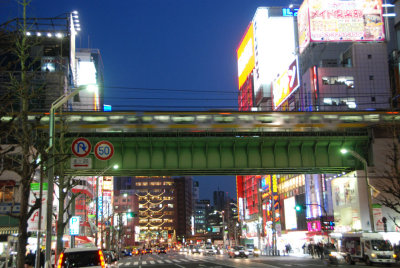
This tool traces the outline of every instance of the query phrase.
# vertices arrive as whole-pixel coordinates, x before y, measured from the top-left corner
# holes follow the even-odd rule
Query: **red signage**
[[[71,146],[72,153],[76,156],[79,157],[85,157],[90,154],[91,148],[91,143],[85,138],[78,138],[74,140]]]
[[[106,141],[101,141],[97,143],[94,149],[94,152],[97,159],[102,160],[108,160],[113,156],[114,152],[114,148],[112,144],[110,142]]]

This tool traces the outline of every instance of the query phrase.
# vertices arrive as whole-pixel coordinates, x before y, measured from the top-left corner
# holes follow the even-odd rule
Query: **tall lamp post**
[[[55,155],[55,111],[61,107],[81,91],[85,87],[77,87],[73,92],[66,93],[54,101],[51,106],[49,114],[49,142],[50,156],[48,162],[48,192],[47,201],[46,208],[47,206],[46,225],[46,246],[45,255],[46,267],[50,264],[51,256],[52,225],[53,198],[54,184],[54,177],[55,163],[54,159]]]
[[[116,164],[115,164],[108,167],[107,167],[98,174],[96,176],[96,191],[95,195],[96,201],[96,231],[97,231],[98,227],[98,214],[99,204],[98,206],[99,200],[99,195],[98,197],[99,189],[99,177],[101,177],[106,172],[112,168],[114,169],[118,169],[120,167]],[[97,232],[96,233],[95,240],[95,244],[97,248],[98,246],[98,232]],[[101,242],[104,242],[103,241],[103,235],[101,231]],[[103,247],[103,243],[102,243],[101,248]],[[102,219],[103,217],[103,211],[102,213]]]
[[[374,232],[375,232],[374,222],[373,215],[372,203],[371,192],[371,187],[369,183],[367,167],[368,167],[368,164],[365,158],[364,158],[356,152],[352,150],[343,148],[339,151],[343,154],[349,153],[356,158],[362,163],[364,167],[365,177],[365,181],[367,188],[367,192],[368,204],[370,223],[371,231]]]

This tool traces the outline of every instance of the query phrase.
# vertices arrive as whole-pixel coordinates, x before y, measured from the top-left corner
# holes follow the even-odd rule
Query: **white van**
[[[389,265],[395,263],[396,256],[394,253],[393,248],[391,244],[388,240],[384,240],[382,236],[378,233],[343,233],[338,239],[338,244],[340,251],[343,255],[347,263],[351,264],[355,264],[355,261],[364,262],[368,265],[372,265],[374,263],[381,263]]]

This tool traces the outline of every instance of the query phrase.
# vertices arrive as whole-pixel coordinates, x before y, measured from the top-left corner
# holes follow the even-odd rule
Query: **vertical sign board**
[[[76,236],[80,234],[80,216],[72,216],[69,222],[69,234],[72,236]]]
[[[45,230],[46,222],[46,217],[47,213],[46,212],[47,195],[48,185],[47,183],[43,183],[42,195],[41,202],[42,206],[41,207],[41,222],[40,231],[44,231]],[[31,216],[28,220],[28,226],[27,231],[30,232],[37,232],[39,228],[39,209],[37,209]],[[31,188],[29,199],[29,205],[34,205],[36,201],[36,198],[40,198],[40,183],[31,183],[30,189]]]

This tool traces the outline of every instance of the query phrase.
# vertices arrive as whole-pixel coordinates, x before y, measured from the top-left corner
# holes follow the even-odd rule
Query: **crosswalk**
[[[125,261],[125,260],[118,262],[117,267],[116,268],[139,267],[140,266],[164,264],[181,264],[193,262],[204,261],[208,260],[214,262],[219,260],[214,257],[203,256],[201,257],[196,257],[176,258],[154,259],[155,258],[149,259],[145,259],[129,261],[129,260]],[[315,267],[325,267],[326,264],[322,262],[310,264],[311,263],[287,263],[283,262],[278,264],[276,262],[275,265],[270,264],[266,264],[258,261],[252,264],[258,264],[263,265],[270,268],[289,268],[293,266],[300,267],[308,267],[306,268]],[[114,268],[116,266],[112,266],[109,268]],[[240,263],[236,263],[236,267]],[[247,260],[249,259],[244,259]]]
[[[171,259],[157,260],[148,260],[134,261],[120,262],[118,263],[118,267],[138,266],[139,266],[139,264],[143,266],[144,265],[166,264],[179,263],[184,263],[205,260],[204,258],[179,258],[169,258]]]

